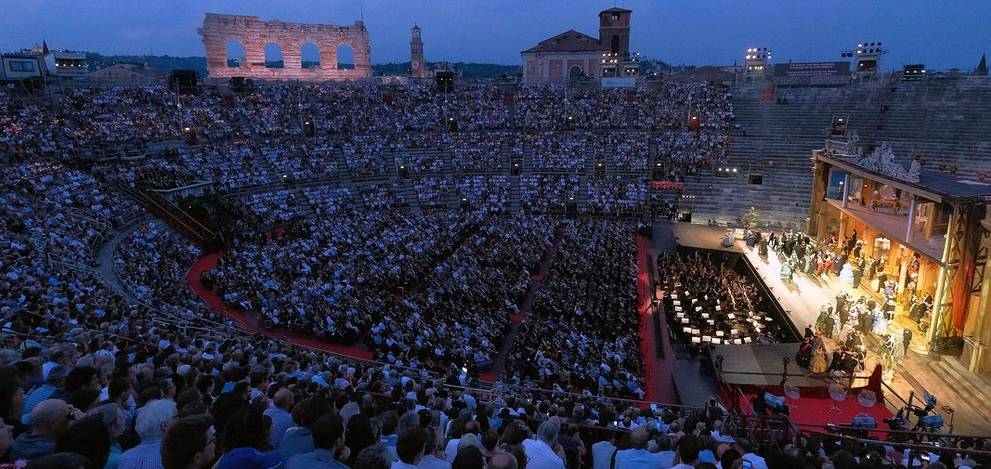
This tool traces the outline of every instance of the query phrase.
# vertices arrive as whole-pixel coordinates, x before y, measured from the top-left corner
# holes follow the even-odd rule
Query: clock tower
[[[410,52],[411,56],[410,63],[410,76],[414,78],[425,78],[425,67],[423,51],[423,45],[421,37],[421,28],[414,24],[411,30]]]

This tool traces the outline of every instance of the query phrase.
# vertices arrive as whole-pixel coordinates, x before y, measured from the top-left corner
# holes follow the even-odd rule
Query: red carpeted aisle
[[[543,282],[546,278],[554,258],[565,234],[564,225],[559,225],[555,231],[555,237],[552,243],[546,250],[542,256],[536,273],[531,276],[531,281],[520,305],[518,314],[511,314],[512,325],[495,357],[493,357],[493,364],[489,369],[479,374],[479,380],[496,383],[504,370],[506,359],[513,346],[522,323],[529,314],[536,291],[541,287]]]
[[[644,358],[645,372],[645,384],[646,400],[673,404],[679,402],[673,379],[674,353],[665,337],[661,337],[661,342],[665,349],[664,358],[659,358],[656,353],[655,331],[652,322],[650,303],[650,283],[648,269],[648,256],[654,255],[650,240],[645,236],[637,234],[638,291],[639,301],[638,306],[641,317],[639,332],[641,340],[640,350]],[[662,332],[666,330],[665,318],[660,317]]]
[[[320,341],[310,337],[280,329],[269,329],[263,330],[258,327],[258,315],[254,312],[225,306],[222,298],[204,286],[201,281],[201,274],[215,267],[221,255],[220,253],[212,253],[199,258],[190,269],[186,279],[189,285],[200,299],[204,301],[210,308],[237,322],[242,327],[250,331],[285,340],[300,346],[329,352],[363,360],[370,360],[374,357],[371,351],[361,344],[351,346],[331,344]]]

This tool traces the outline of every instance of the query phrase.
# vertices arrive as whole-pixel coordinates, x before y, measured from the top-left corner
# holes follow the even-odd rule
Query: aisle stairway
[[[945,402],[965,403],[991,423],[991,381],[984,379],[969,371],[956,357],[948,356],[941,356],[939,360],[932,361],[928,364],[934,374],[945,382],[943,392],[952,392],[958,395],[954,400],[949,395],[938,396]]]

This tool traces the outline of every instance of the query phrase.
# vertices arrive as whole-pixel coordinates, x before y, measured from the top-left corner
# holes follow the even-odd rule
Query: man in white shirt
[[[648,434],[646,429],[642,427],[638,427],[631,432],[629,436],[631,447],[630,449],[621,450],[616,453],[616,461],[615,466],[618,468],[633,468],[656,469],[662,466],[660,453],[652,453],[647,450]]]
[[[768,469],[765,459],[757,455],[753,451],[753,445],[749,440],[742,438],[738,438],[735,442],[735,447],[742,455],[742,459],[749,461],[753,465],[753,469]]]
[[[556,451],[554,447],[559,431],[559,426],[555,421],[549,420],[542,423],[538,428],[535,438],[525,440],[522,442],[528,461],[526,467],[528,469],[565,469],[563,451],[559,446]]]
[[[611,469],[611,462],[614,454],[616,453],[617,448],[612,440],[603,440],[592,445],[591,450],[592,455],[593,469]],[[613,439],[615,439],[615,433],[613,433]]]

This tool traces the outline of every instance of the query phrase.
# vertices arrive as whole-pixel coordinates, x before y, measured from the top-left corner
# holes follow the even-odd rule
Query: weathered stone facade
[[[265,22],[254,16],[248,16],[207,13],[202,26],[198,31],[202,38],[206,52],[208,74],[210,78],[243,77],[257,79],[296,79],[312,81],[341,80],[367,78],[372,76],[369,35],[362,21],[357,21],[351,26],[291,23],[274,20]],[[245,60],[237,67],[229,67],[227,59],[227,43],[232,40],[239,41],[244,48]],[[319,50],[319,67],[302,68],[301,47],[308,42],[314,44]],[[281,49],[283,57],[283,68],[268,68],[265,63],[265,48],[268,43],[274,43]],[[343,44],[350,46],[354,52],[354,69],[338,69],[337,48]]]

